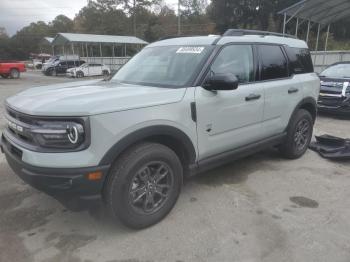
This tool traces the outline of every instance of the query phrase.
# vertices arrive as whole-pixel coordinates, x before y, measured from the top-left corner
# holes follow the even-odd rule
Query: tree
[[[73,25],[74,25],[72,20],[66,16],[62,15],[58,15],[53,21],[49,23],[49,25],[51,28],[51,32],[59,33],[60,32],[72,32],[73,30]]]

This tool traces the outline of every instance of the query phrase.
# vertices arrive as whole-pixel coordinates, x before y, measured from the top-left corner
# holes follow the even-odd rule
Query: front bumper
[[[75,77],[75,73],[70,71],[67,71],[66,74],[67,77]]]
[[[8,164],[17,175],[24,181],[35,188],[58,199],[69,199],[78,197],[84,199],[95,198],[100,196],[102,191],[104,181],[110,167],[109,165],[103,166],[80,168],[52,168],[32,166],[22,161],[21,156],[21,149],[7,140],[4,136],[2,136],[0,142],[1,151],[5,154]],[[101,171],[102,176],[99,180],[89,180],[87,175]]]
[[[343,114],[350,114],[350,97],[336,97],[320,96],[318,102],[318,110],[321,112],[325,112]]]

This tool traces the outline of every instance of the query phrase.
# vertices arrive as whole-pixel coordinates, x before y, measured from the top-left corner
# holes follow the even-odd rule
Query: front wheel
[[[117,160],[112,169],[106,182],[104,190],[104,198],[108,208],[112,215],[119,218],[122,223],[131,228],[140,229],[150,226],[158,222],[166,216],[171,210],[175,204],[179,195],[181,189],[183,176],[182,166],[180,161],[174,151],[163,145],[155,143],[143,143],[133,147],[128,150]]]
[[[296,159],[302,156],[306,151],[310,143],[312,137],[313,129],[313,120],[311,114],[306,110],[300,108],[292,118],[287,131],[287,136],[285,142],[280,146],[280,150],[282,154],[286,157],[290,159]]]
[[[77,73],[76,71],[76,78],[80,78],[84,77],[84,73],[82,71],[78,71]]]

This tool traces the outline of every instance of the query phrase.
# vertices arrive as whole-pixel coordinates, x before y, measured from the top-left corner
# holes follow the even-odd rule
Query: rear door
[[[262,44],[257,46],[260,59],[260,82],[264,85],[265,95],[265,101],[263,121],[263,131],[267,137],[279,134],[283,132],[287,126],[291,115],[297,105],[303,99],[303,92],[300,81],[295,75],[290,72],[287,56],[284,50],[283,46],[270,44]]]

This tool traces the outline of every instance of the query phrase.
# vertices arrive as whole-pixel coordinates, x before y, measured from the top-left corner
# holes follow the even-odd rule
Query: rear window
[[[313,64],[312,61],[310,53],[308,49],[302,49],[298,48],[286,47],[285,49],[289,59],[290,63],[291,74],[292,73],[297,74],[310,73],[314,72]]]
[[[288,77],[288,70],[287,61],[280,46],[274,45],[260,45],[259,48],[260,57],[261,61],[261,80],[266,80],[279,79]]]

